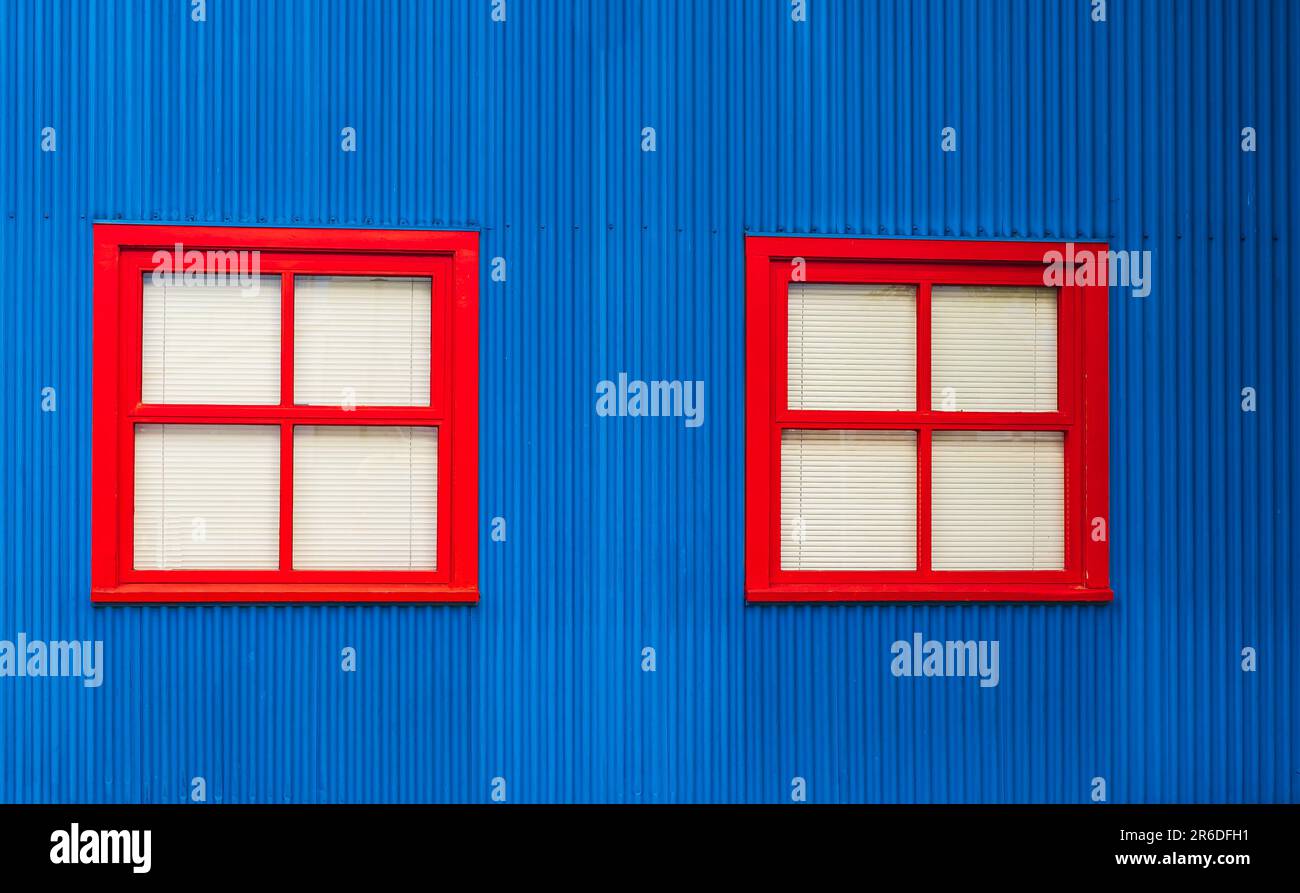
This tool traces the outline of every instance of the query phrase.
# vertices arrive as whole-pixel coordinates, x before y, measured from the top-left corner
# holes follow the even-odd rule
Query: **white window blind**
[[[1004,411],[1049,412],[1057,409],[1057,298],[1055,289],[1030,287],[933,286],[931,303],[932,355],[932,408],[936,411]]]
[[[431,280],[424,278],[390,278],[351,276],[296,276],[294,290],[294,398],[297,405],[364,406],[428,406],[430,401]]]
[[[436,568],[438,483],[437,479],[438,431],[436,427],[336,426],[296,426],[294,432],[294,472],[293,565],[296,569],[431,570]]]
[[[790,410],[850,410],[854,411],[915,410],[916,398],[916,298],[913,286],[885,285],[790,284],[789,291],[787,391]]]
[[[1064,435],[1060,432],[997,432],[935,431],[932,440],[932,567],[937,570],[1048,570],[1064,568]]]
[[[782,435],[781,468],[781,567],[786,570],[838,569],[851,570],[916,569],[916,434],[909,431],[811,430],[783,430]]]
[[[279,455],[280,433],[279,426],[146,424],[135,427],[134,516],[134,568],[139,569],[262,569],[278,567],[279,533]]]
[[[145,403],[228,404],[274,405],[280,402],[280,340],[281,326],[280,279],[272,276],[254,278],[252,287],[242,288],[237,284],[154,283],[152,274],[145,275],[143,286],[142,354],[142,398]]]

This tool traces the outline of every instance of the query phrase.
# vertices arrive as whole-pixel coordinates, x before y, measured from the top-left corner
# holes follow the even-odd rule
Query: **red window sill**
[[[92,602],[98,604],[201,604],[224,603],[255,604],[387,603],[392,604],[476,604],[479,597],[477,588],[456,587],[445,584],[252,584],[218,583],[196,584],[172,583],[139,583],[92,589]]]
[[[854,583],[801,583],[746,589],[746,601],[752,603],[871,602],[881,603],[954,602],[1001,602],[1034,603],[1111,602],[1115,595],[1110,588],[1091,588],[1079,585],[1055,583],[1049,584],[1016,583],[964,585],[960,584]]]

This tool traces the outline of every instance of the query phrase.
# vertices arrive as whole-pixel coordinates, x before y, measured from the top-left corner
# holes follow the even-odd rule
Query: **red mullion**
[[[922,424],[917,431],[917,491],[916,512],[917,518],[916,541],[917,554],[916,567],[918,573],[923,575],[929,572],[931,565],[932,522],[931,513],[931,451],[932,427]],[[923,281],[917,286],[916,301],[916,347],[915,354],[916,396],[916,409],[919,414],[931,412],[932,368],[931,282]]]
[[[293,510],[294,484],[293,480],[294,468],[294,425],[290,422],[281,423],[280,455],[280,512],[278,573],[282,574],[293,569]]]
[[[932,429],[926,425],[917,431],[917,503],[916,507],[917,519],[917,535],[916,539],[917,555],[916,569],[918,574],[924,576],[931,573],[932,516],[931,510],[932,498],[931,447]]]
[[[278,571],[282,573],[292,568],[293,544],[293,521],[294,427],[291,422],[285,421],[280,424],[281,431],[280,448],[280,497],[279,552]],[[284,409],[293,406],[295,398],[294,379],[295,357],[294,322],[294,275],[284,271],[281,275],[281,391],[280,408]]]
[[[916,331],[915,370],[917,387],[916,396],[916,411],[924,413],[931,411],[931,348],[932,341],[931,312],[931,282],[923,281],[917,286],[916,301]]]
[[[281,276],[281,362],[280,366],[281,382],[281,393],[280,408],[288,408],[293,406],[295,400],[294,379],[295,357],[294,323],[295,319],[294,298],[294,274],[285,271]]]

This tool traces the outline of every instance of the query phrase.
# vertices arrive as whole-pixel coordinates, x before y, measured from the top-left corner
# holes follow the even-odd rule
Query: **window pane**
[[[430,400],[431,281],[426,278],[384,278],[349,276],[303,276],[295,278],[294,314],[295,404],[302,405],[357,406],[429,406]]]
[[[1064,435],[1060,432],[988,432],[946,431],[932,434],[932,566],[937,570],[1057,570],[1064,568]]]
[[[135,569],[273,569],[278,567],[279,535],[279,457],[280,429],[275,426],[144,424],[135,427],[134,520],[134,565]]]
[[[180,273],[172,283],[155,283],[152,274],[145,274],[143,285],[142,399],[144,403],[237,404],[273,405],[280,403],[280,277],[251,277],[246,284],[187,284]]]
[[[792,283],[789,288],[788,350],[788,408],[798,410],[914,410],[916,401],[916,308],[915,287],[891,285],[835,285]]]
[[[932,290],[932,408],[936,411],[1006,411],[1049,412],[1057,409],[1057,297],[1055,289],[1027,287],[934,286]]]
[[[436,427],[337,426],[297,426],[294,431],[294,498],[293,543],[295,569],[432,570],[436,568],[438,472]]]
[[[835,569],[916,569],[916,432],[868,431],[786,430],[782,432],[781,480],[781,568],[787,570]]]

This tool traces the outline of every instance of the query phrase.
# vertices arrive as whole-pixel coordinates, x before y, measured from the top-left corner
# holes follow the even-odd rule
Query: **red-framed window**
[[[1033,243],[750,236],[746,241],[746,597],[751,602],[852,601],[1104,601],[1113,597],[1108,582],[1107,286],[1050,265],[1056,258],[1106,260],[1106,246]]]
[[[95,224],[92,597],[97,602],[473,602],[477,600],[477,233]]]

